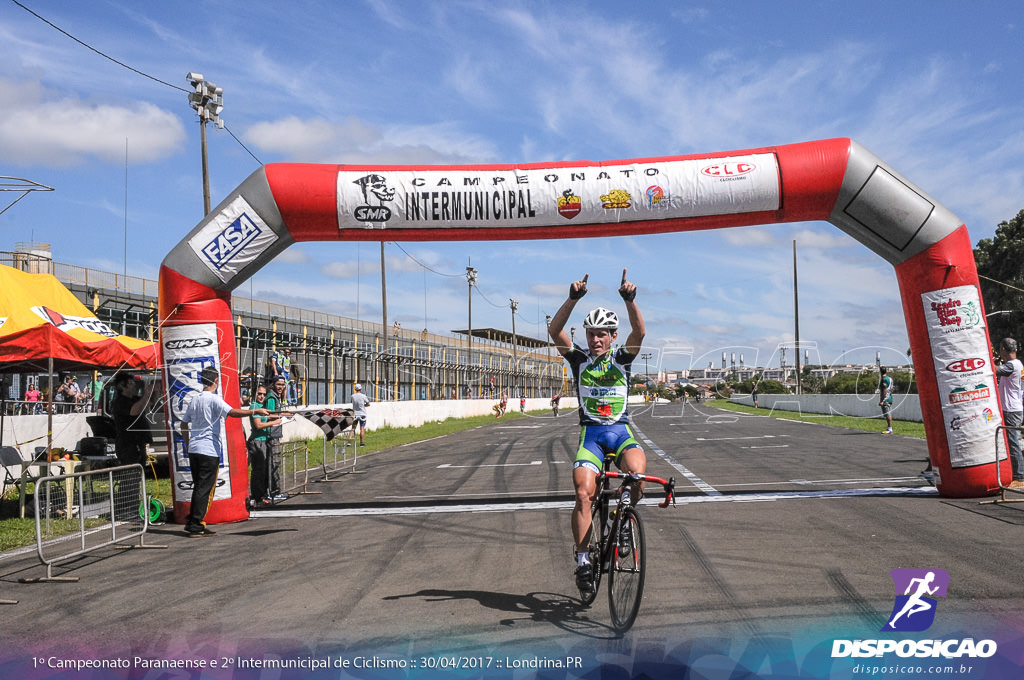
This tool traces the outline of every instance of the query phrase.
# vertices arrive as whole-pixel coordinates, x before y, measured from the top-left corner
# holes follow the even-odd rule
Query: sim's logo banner
[[[506,224],[522,227],[563,225],[570,222],[595,223],[680,218],[779,210],[781,203],[780,173],[776,155],[767,153],[722,158],[593,165],[535,169],[405,169],[373,172],[339,171],[337,182],[339,228],[386,228],[491,227]]]

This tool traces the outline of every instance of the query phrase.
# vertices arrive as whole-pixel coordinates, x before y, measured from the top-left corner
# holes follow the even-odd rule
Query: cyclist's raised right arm
[[[549,335],[555,343],[557,351],[565,357],[572,349],[572,341],[570,336],[565,330],[565,326],[578,300],[586,294],[586,287],[589,274],[585,274],[583,279],[574,282],[570,285],[569,296],[552,318],[549,327]]]

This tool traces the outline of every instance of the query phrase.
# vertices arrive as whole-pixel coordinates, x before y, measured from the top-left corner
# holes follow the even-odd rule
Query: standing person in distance
[[[362,391],[362,385],[357,383],[354,387],[354,392],[352,399],[353,414],[355,419],[354,427],[358,430],[359,438],[359,446],[365,446],[365,433],[367,417],[366,407],[372,401]]]
[[[280,469],[281,465],[280,454],[281,441],[283,434],[283,424],[279,423],[270,427],[267,436],[269,444],[267,465],[269,470],[267,496],[272,501],[280,501],[287,500],[289,496],[281,491]],[[291,413],[283,410],[287,405],[287,379],[282,375],[278,375],[273,381],[269,392],[263,405],[266,409],[276,416],[289,417]]]
[[[114,379],[116,394],[109,407],[109,414],[113,419],[115,430],[115,452],[120,466],[133,465],[145,465],[147,461],[146,445],[153,440],[145,415],[156,385],[155,380],[143,383],[140,395],[139,391],[140,383],[132,374],[121,372]],[[141,500],[141,487],[140,478],[133,470],[116,473],[115,519],[123,521],[139,519],[138,510]]]
[[[893,401],[894,384],[892,378],[887,375],[887,368],[884,366],[880,366],[880,379],[879,388],[880,398],[879,405],[887,424],[887,428],[882,434],[893,434],[891,412]]]
[[[1018,343],[1012,338],[1005,338],[999,343],[998,352],[1000,362],[996,369],[1000,402],[1003,410],[1003,419],[1009,446],[1009,454],[1012,470],[1012,478],[1010,488],[1024,488],[1024,456],[1021,449],[1020,428],[1024,414],[1024,388],[1022,388],[1022,373],[1024,373],[1024,365],[1017,357]]]
[[[222,421],[228,417],[242,418],[256,414],[266,416],[270,413],[264,408],[247,409],[233,408],[217,393],[221,377],[216,368],[209,366],[201,370],[200,377],[203,389],[190,400],[181,419],[181,432],[183,448],[188,457],[193,483],[189,513],[184,530],[189,537],[204,537],[216,534],[206,526],[205,517],[213,498],[220,464],[225,455],[224,444],[220,435]]]
[[[578,300],[587,293],[588,274],[571,284],[568,297],[550,321],[549,331],[558,351],[569,364],[578,393],[581,430],[580,442],[573,466],[573,479],[576,500],[570,521],[576,553],[576,585],[582,591],[593,591],[594,574],[588,550],[592,525],[591,509],[597,490],[596,480],[608,455],[624,473],[643,474],[647,468],[645,453],[629,428],[628,399],[631,364],[639,353],[645,334],[645,325],[635,300],[637,287],[626,279],[627,270],[623,269],[619,293],[625,304],[631,330],[624,345],[616,349],[612,346],[618,336],[618,316],[612,311],[599,307],[588,313],[583,324],[586,331],[587,349],[575,346],[564,328]],[[642,492],[642,484],[629,491],[634,506]]]
[[[250,417],[251,430],[247,443],[247,450],[251,467],[250,480],[250,502],[252,506],[266,505],[271,503],[269,491],[270,487],[270,471],[271,443],[269,437],[273,428],[282,424],[282,417],[268,417],[255,414]],[[265,408],[268,395],[267,386],[259,385],[255,390],[252,404],[256,408]]]

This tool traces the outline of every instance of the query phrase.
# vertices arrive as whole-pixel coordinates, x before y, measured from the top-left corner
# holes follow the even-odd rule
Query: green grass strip
[[[809,413],[805,415],[795,411],[788,411],[779,409],[755,408],[747,405],[725,400],[713,400],[702,403],[708,405],[726,410],[744,413],[762,415],[780,419],[791,420],[864,431],[881,433],[886,429],[886,423],[881,417],[871,418]],[[922,422],[893,420],[893,426],[894,434],[898,435],[925,439],[925,430]]]

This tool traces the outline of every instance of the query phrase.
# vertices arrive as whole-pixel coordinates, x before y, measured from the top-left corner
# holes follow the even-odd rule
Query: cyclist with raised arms
[[[635,301],[637,287],[627,280],[624,268],[619,293],[625,303],[630,329],[625,345],[616,349],[612,346],[618,336],[619,319],[613,311],[599,307],[589,312],[583,323],[586,332],[587,350],[574,345],[564,328],[578,300],[586,294],[589,274],[571,284],[568,298],[552,318],[549,327],[550,336],[571,368],[578,395],[581,430],[580,442],[573,466],[573,478],[576,500],[571,519],[577,562],[575,574],[578,589],[592,591],[594,573],[587,547],[592,520],[592,505],[596,491],[596,480],[608,455],[624,473],[643,474],[646,469],[646,457],[638,441],[634,438],[629,426],[628,399],[631,364],[638,354],[645,334],[645,325]],[[643,488],[635,488],[631,495],[631,504],[638,501]]]

